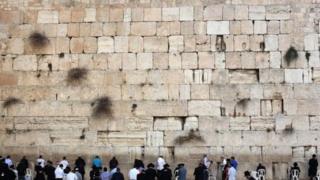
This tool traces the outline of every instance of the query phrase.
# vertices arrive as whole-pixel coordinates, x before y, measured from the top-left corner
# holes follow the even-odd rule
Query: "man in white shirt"
[[[60,164],[55,170],[55,176],[56,180],[62,180],[64,176],[63,165],[64,164]]]
[[[45,161],[42,157],[42,156],[41,154],[37,160],[36,159],[37,164],[39,164],[43,169],[45,166]]]
[[[228,180],[236,180],[236,176],[237,172],[235,168],[232,166],[231,165],[228,171]]]
[[[78,180],[77,175],[71,171],[70,167],[66,167],[65,172],[66,170],[66,176],[65,180]]]
[[[5,159],[5,164],[9,165],[7,166],[10,167],[13,165],[13,161],[12,161],[10,156],[8,155]]]
[[[159,156],[156,163],[157,166],[157,170],[162,170],[163,169],[165,164],[166,164],[165,159],[164,161],[163,156]]]
[[[137,176],[140,172],[138,169],[134,168],[133,168],[129,171],[129,175],[127,176],[129,176],[129,180],[137,180]]]
[[[66,158],[67,157],[63,157],[63,159],[59,162],[61,163],[58,163],[63,165],[63,171],[68,165],[69,167],[69,164]]]

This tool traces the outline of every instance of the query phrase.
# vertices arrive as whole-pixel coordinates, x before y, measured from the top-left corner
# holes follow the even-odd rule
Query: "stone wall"
[[[203,154],[207,154],[216,162],[223,156],[235,155],[240,162],[239,177],[246,169],[254,169],[259,161],[266,165],[268,179],[285,179],[287,166],[296,160],[302,168],[302,176],[306,177],[308,160],[313,153],[317,153],[320,141],[320,84],[319,33],[320,5],[315,0],[133,0],[4,0],[0,4],[0,99],[3,104],[11,96],[19,99],[9,107],[1,107],[0,135],[0,151],[3,155],[10,154],[17,159],[26,154],[31,159],[42,153],[47,159],[58,160],[63,155],[68,155],[70,160],[81,154],[88,160],[98,153],[106,161],[116,154],[126,175],[135,158],[144,159],[146,163],[153,162],[158,155],[164,155],[173,168],[178,162],[185,162],[189,169],[189,177]],[[92,117],[92,103],[97,97],[108,96],[112,101],[112,116],[101,118]],[[87,78],[77,84],[70,85],[66,80],[69,70],[77,67],[89,69]],[[36,31],[44,34],[50,40],[47,45],[37,49],[31,47],[29,36]],[[185,138],[192,131],[195,139]],[[188,139],[182,142],[178,139]]]

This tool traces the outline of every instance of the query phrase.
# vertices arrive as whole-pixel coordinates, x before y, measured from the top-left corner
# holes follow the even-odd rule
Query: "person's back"
[[[63,164],[60,164],[55,170],[55,178],[61,180],[62,180],[64,175],[63,168]]]
[[[236,180],[236,170],[232,165],[229,169],[228,174],[228,180]]]
[[[19,178],[20,176],[20,179],[26,175],[26,171],[27,167],[26,168],[25,164],[20,162],[17,167],[18,175]]]
[[[48,163],[46,166],[45,164],[44,171],[47,177],[47,180],[54,180],[55,178],[55,168],[53,166],[51,161],[48,161]]]
[[[183,166],[181,167],[180,168],[178,172],[178,180],[186,180],[187,173],[187,169]]]
[[[69,167],[69,163],[66,158],[67,157],[63,157],[63,159],[61,160],[59,164],[62,164],[63,166],[62,170],[63,169],[65,169],[68,165]]]
[[[134,168],[130,169],[128,176],[129,178],[129,180],[137,180],[137,175],[140,173],[138,169],[137,168]]]
[[[109,168],[112,169],[117,168],[118,164],[118,160],[114,157],[109,161]]]
[[[233,166],[236,170],[238,166],[238,161],[233,157],[231,157],[231,161],[230,161],[232,168]]]
[[[164,166],[166,163],[162,156],[159,156],[157,160],[157,164],[156,162],[157,166],[157,170],[161,170],[165,167]]]
[[[45,176],[43,171],[41,170],[40,169],[37,173],[35,178],[33,179],[36,180],[45,180]]]
[[[100,176],[101,178],[101,180],[110,180],[110,177],[111,173],[107,171],[107,168],[104,168],[104,169]]]
[[[199,164],[199,166],[195,168],[193,176],[194,175],[195,176],[195,180],[203,180],[204,178],[203,173],[204,169],[201,164],[200,166]]]
[[[40,157],[36,160],[37,165],[38,163],[43,169],[45,166],[45,161],[42,156],[38,156]]]
[[[124,180],[124,177],[122,173],[121,173],[119,168],[117,168],[116,171],[112,176],[111,180]]]
[[[170,169],[166,167],[163,167],[165,168],[161,170],[159,174],[158,180],[171,180],[172,176],[172,173]]]
[[[97,156],[93,159],[92,164],[92,165],[98,168],[101,168],[102,166],[102,160],[98,157],[100,156]]]
[[[78,180],[78,179],[75,173],[74,173],[70,171],[66,176],[66,180]]]

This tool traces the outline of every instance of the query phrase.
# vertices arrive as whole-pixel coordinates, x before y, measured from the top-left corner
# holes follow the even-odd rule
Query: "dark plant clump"
[[[33,32],[29,37],[29,41],[31,46],[34,48],[39,49],[44,47],[48,45],[49,44],[49,40],[44,34],[37,32]]]
[[[290,125],[286,125],[284,129],[284,132],[288,133],[292,133],[294,130],[293,126],[291,125],[293,124],[288,124]]]
[[[297,59],[298,58],[298,54],[297,50],[293,47],[291,46],[287,51],[284,58],[285,58],[286,62],[289,64],[293,61]]]
[[[19,99],[14,97],[8,97],[3,103],[3,105],[2,103],[3,108],[8,108],[12,106],[23,102]]]
[[[70,84],[80,83],[83,80],[87,78],[88,70],[84,68],[73,68],[68,71],[67,82]]]
[[[192,129],[191,129],[188,134],[187,136],[178,136],[174,141],[175,144],[179,144],[179,145],[192,141],[204,142],[205,141],[202,136],[198,133],[196,133],[196,131]]]
[[[79,138],[82,140],[86,139],[85,138],[85,129],[83,129],[82,132],[81,136]]]
[[[305,55],[306,59],[309,61],[311,54],[308,52],[306,52]]]
[[[112,111],[111,106],[112,108],[112,103],[110,99],[111,98],[104,96],[106,97],[101,97],[95,100],[91,105],[93,108],[92,116],[95,118],[99,118],[110,117],[112,116]]]
[[[247,104],[250,99],[248,98],[242,98],[244,99],[240,99],[237,103],[237,105],[242,106],[246,106]]]

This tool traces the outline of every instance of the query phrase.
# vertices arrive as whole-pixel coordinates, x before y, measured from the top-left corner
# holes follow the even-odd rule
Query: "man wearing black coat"
[[[75,163],[75,167],[78,168],[79,172],[82,176],[83,177],[84,177],[85,171],[86,162],[85,161],[82,157],[79,156],[76,160]]]
[[[154,164],[151,163],[147,165],[147,169],[145,171],[146,175],[145,175],[147,180],[155,180],[157,173],[155,169],[153,168],[155,168]]]
[[[311,180],[317,175],[317,171],[318,163],[317,158],[315,154],[313,154],[311,160],[310,158],[308,165],[309,163],[308,175],[310,178],[310,180]]]
[[[172,176],[172,172],[170,168],[169,170],[169,166],[170,165],[166,164],[164,165],[164,169],[160,170],[158,174],[158,180],[171,180]]]
[[[117,172],[113,174],[111,180],[124,180],[124,176],[123,175],[120,171],[120,168],[117,168]]]

